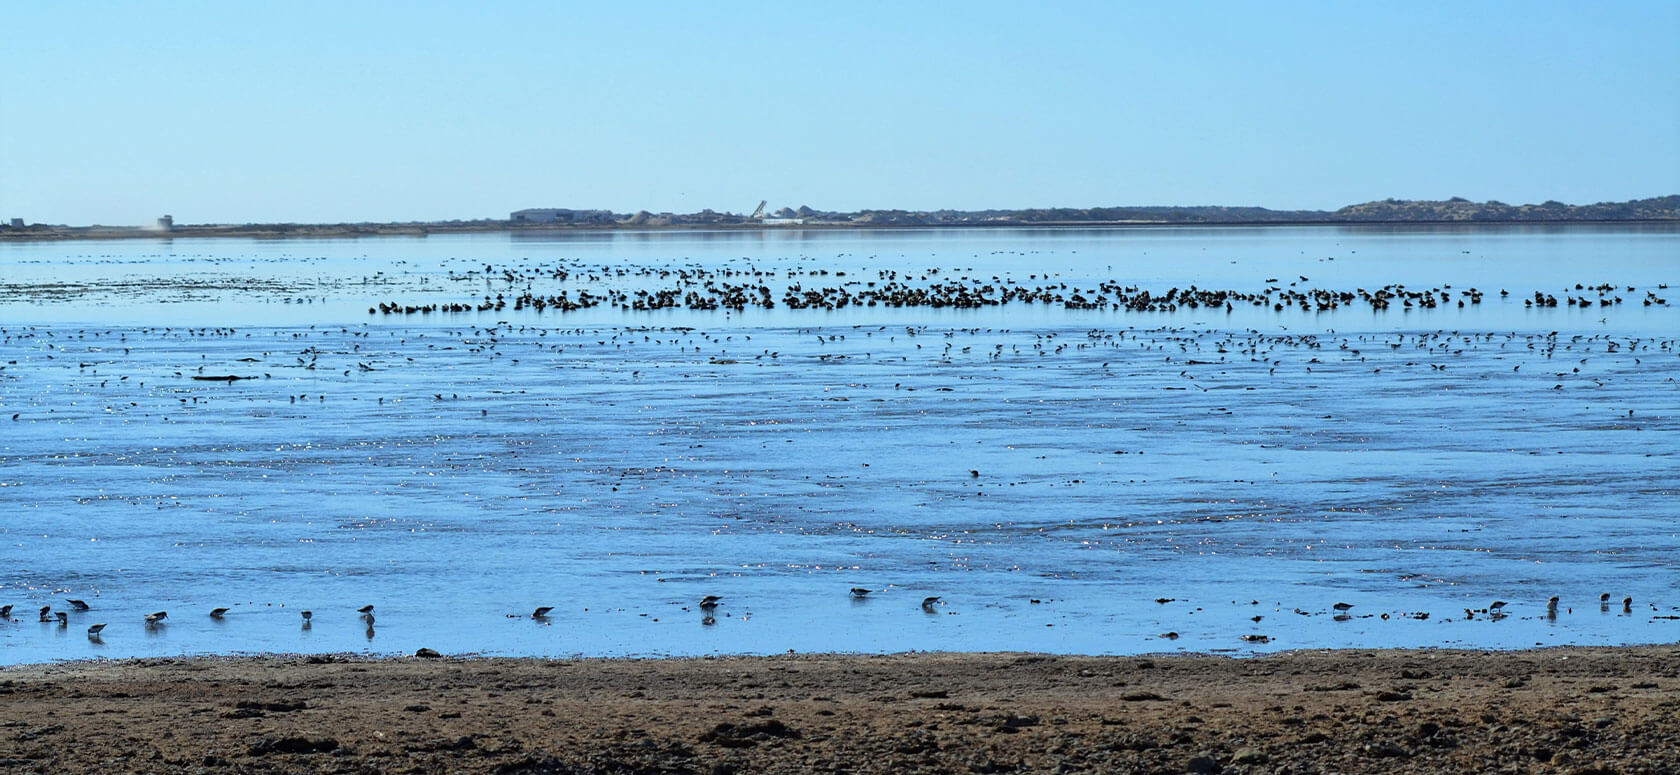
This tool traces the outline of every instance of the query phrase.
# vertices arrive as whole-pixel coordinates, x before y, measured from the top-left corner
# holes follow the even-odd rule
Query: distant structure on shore
[[[169,232],[174,230],[173,215],[166,214],[156,219],[155,229],[158,231]]]
[[[513,223],[591,224],[606,224],[615,222],[618,218],[609,210],[578,210],[559,208],[531,208],[511,212],[508,220]]]

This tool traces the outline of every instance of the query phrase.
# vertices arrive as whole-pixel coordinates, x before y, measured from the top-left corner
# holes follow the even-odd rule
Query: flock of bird
[[[715,624],[715,612],[724,599],[721,595],[706,595],[696,604],[703,615],[701,623],[708,626]],[[56,624],[60,628],[68,628],[71,611],[54,611],[51,605],[43,605],[38,612],[39,623]],[[143,615],[143,624],[149,630],[157,630],[169,616],[168,612],[161,610]],[[944,605],[941,596],[927,596],[922,601],[919,608],[928,613],[938,613],[938,607]],[[99,643],[109,623],[99,622],[88,625],[87,638]],[[374,605],[370,604],[357,609],[360,619],[371,630],[374,620]],[[555,606],[538,606],[528,615],[531,620],[546,621]],[[93,606],[81,599],[66,599],[73,612],[80,613],[91,611]],[[221,620],[232,610],[227,607],[216,607],[209,611],[208,618]],[[853,599],[865,599],[873,590],[854,586],[849,593]],[[18,621],[10,617],[15,605],[8,604],[0,607],[0,621]],[[303,627],[310,628],[313,618],[313,611],[303,609],[300,613]]]
[[[1463,621],[1476,620],[1478,616],[1496,622],[1509,617],[1507,600],[1495,600],[1483,609],[1463,608]],[[701,625],[710,626],[716,623],[716,611],[725,599],[722,595],[705,595],[696,604],[702,615]],[[55,624],[61,629],[68,628],[70,612],[53,610],[50,605],[40,607],[38,614],[40,623]],[[1336,602],[1331,607],[1334,621],[1343,622],[1356,618],[1352,610],[1357,606],[1346,602]],[[545,605],[534,608],[528,617],[509,613],[507,618],[526,618],[546,623],[556,607]],[[937,614],[945,603],[942,596],[927,596],[920,601],[920,609],[927,614]],[[143,615],[144,627],[153,631],[161,627],[169,613],[161,610]],[[1554,622],[1559,616],[1560,596],[1551,596],[1545,604],[1544,618]],[[355,609],[371,634],[374,620],[374,605],[369,604]],[[88,640],[99,643],[108,624],[100,622],[89,625],[87,632]],[[1271,635],[1248,633],[1238,636],[1245,642],[1259,644],[1270,643]],[[848,593],[855,602],[863,600],[876,591],[863,587],[852,587]],[[81,599],[67,599],[71,609],[78,613],[90,611],[92,606]],[[1603,592],[1598,599],[1600,612],[1609,612],[1612,595]],[[1428,612],[1412,612],[1398,615],[1402,618],[1424,621],[1432,618]],[[221,620],[232,609],[217,606],[208,613],[209,618]],[[1624,615],[1633,613],[1633,598],[1629,596],[1621,599],[1621,610]],[[14,605],[0,606],[0,621],[18,621],[10,618]],[[313,612],[304,609],[301,613],[302,625],[306,630],[312,626]],[[1158,634],[1161,639],[1175,640],[1181,636],[1174,630]],[[1153,601],[1160,605],[1179,602],[1177,598],[1161,597]],[[1391,617],[1389,613],[1369,614],[1388,621]],[[1266,617],[1262,614],[1249,617],[1258,624]],[[1301,615],[1312,614],[1296,607],[1292,612]],[[1680,619],[1680,615],[1657,618]]]
[[[56,610],[50,605],[42,605],[38,611],[38,622],[48,624],[55,624],[62,629],[68,629],[71,612],[84,613],[92,610],[92,606],[82,599],[66,599],[72,611]],[[724,599],[721,595],[706,595],[696,604],[703,614],[702,625],[715,625],[715,612]],[[169,616],[168,611],[161,610],[143,615],[143,623],[148,630],[156,631]],[[375,605],[369,604],[356,609],[361,621],[371,630],[374,622]],[[86,632],[91,641],[100,642],[108,622],[98,622],[89,625]],[[922,600],[920,607],[924,612],[937,613],[937,606],[944,605],[940,596],[928,596]],[[544,605],[535,608],[529,615],[531,620],[546,621],[555,607]],[[11,616],[14,604],[0,605],[0,622],[17,622]],[[228,607],[214,607],[207,613],[210,619],[222,620],[232,609]],[[873,590],[855,586],[850,591],[850,596],[855,599],[866,598]],[[301,610],[302,627],[311,628],[314,614],[313,610]],[[509,618],[517,617],[510,613]]]
[[[92,606],[82,599],[66,599],[71,611],[54,611],[51,605],[42,605],[38,611],[38,622],[50,624],[56,623],[59,628],[67,630],[71,612],[84,613],[92,610]],[[157,631],[169,616],[168,611],[160,610],[143,615],[144,626],[150,631]],[[100,642],[109,622],[98,622],[89,625],[86,632],[91,641]],[[357,609],[361,620],[371,631],[374,620],[374,606],[370,604]],[[11,616],[14,604],[0,605],[0,622],[17,622]],[[228,607],[214,607],[207,613],[210,619],[222,620],[232,609]],[[306,629],[312,626],[313,611],[304,609],[301,613],[302,624]],[[548,609],[538,609],[540,613],[546,613]]]
[[[629,311],[684,310],[808,309],[835,310],[856,307],[971,309],[1019,304],[1052,305],[1074,310],[1169,312],[1185,309],[1235,310],[1237,306],[1322,312],[1361,304],[1375,311],[1398,307],[1409,310],[1481,305],[1485,292],[1476,288],[1455,290],[1451,284],[1422,289],[1392,283],[1373,290],[1308,288],[1305,274],[1283,286],[1278,278],[1267,278],[1263,289],[1248,291],[1191,287],[1152,290],[1116,280],[1100,280],[1086,288],[1034,272],[1024,283],[1006,276],[941,278],[940,269],[930,267],[918,275],[885,269],[875,271],[875,279],[848,278],[844,270],[784,270],[778,283],[776,271],[746,270],[673,269],[642,267],[582,275],[563,270],[534,274],[485,266],[483,274],[473,272],[456,279],[485,278],[488,286],[500,282],[474,301],[417,303],[379,302],[367,310],[377,315],[517,311],[568,312],[605,307]],[[1637,287],[1579,283],[1564,292],[1567,307],[1612,307],[1624,303],[1620,293],[1636,293]],[[1558,307],[1557,294],[1535,291],[1523,300],[1526,307]],[[1662,284],[1641,299],[1644,306],[1667,306]],[[538,291],[538,282],[573,283],[573,287]],[[660,287],[636,287],[619,283],[627,279],[663,283]],[[1510,298],[1509,290],[1499,290],[1500,298]]]

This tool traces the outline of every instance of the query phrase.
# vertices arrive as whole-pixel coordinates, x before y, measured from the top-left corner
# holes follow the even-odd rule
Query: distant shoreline
[[[1351,205],[1335,210],[1277,210],[1261,207],[1203,206],[1151,206],[961,210],[866,209],[848,212],[782,208],[770,214],[763,202],[751,215],[705,210],[689,213],[534,208],[514,211],[505,219],[301,224],[297,223],[182,224],[163,214],[153,226],[78,226],[27,223],[16,217],[0,227],[0,241],[32,241],[205,238],[308,239],[472,233],[510,233],[690,231],[778,232],[783,231],[886,229],[1106,229],[1184,227],[1327,226],[1411,227],[1594,224],[1680,224],[1680,194],[1643,199],[1575,206],[1556,201],[1513,206],[1499,201],[1475,202],[1459,197],[1443,200],[1383,200]]]
[[[506,233],[510,235],[563,233],[716,232],[884,231],[1034,229],[1234,228],[1319,226],[1324,227],[1438,228],[1457,227],[1472,229],[1522,227],[1680,225],[1680,219],[1652,218],[1644,219],[1572,219],[1481,221],[1447,220],[1227,220],[1194,222],[1178,221],[997,221],[978,223],[859,223],[821,222],[792,225],[755,223],[663,224],[517,224],[505,221],[463,222],[319,224],[179,225],[167,231],[152,228],[96,226],[42,226],[0,228],[0,242],[34,242],[232,238],[289,240],[379,237],[424,237],[433,235]]]

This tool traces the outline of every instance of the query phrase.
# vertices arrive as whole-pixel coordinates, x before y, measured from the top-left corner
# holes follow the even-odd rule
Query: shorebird
[[[553,606],[540,606],[535,609],[531,615],[531,618],[536,619],[546,618],[549,612],[553,610]]]
[[[90,605],[81,600],[75,599],[68,599],[67,602],[71,605],[73,610],[78,611],[86,611],[90,610]]]
[[[59,627],[66,627],[68,622],[68,613],[61,611],[55,613]]]
[[[374,610],[374,605],[368,604],[356,610],[360,613],[366,615],[372,614]]]
[[[218,607],[211,610],[209,614],[210,617],[216,619],[221,619],[230,609],[226,607]]]
[[[1501,613],[1503,608],[1507,605],[1507,601],[1497,600],[1491,603],[1488,609],[1490,613]]]
[[[98,638],[103,629],[107,626],[106,623],[97,623],[89,626],[87,633],[90,638]]]
[[[1555,618],[1559,602],[1559,596],[1551,596],[1547,603],[1547,616]]]
[[[4,606],[0,606],[0,619],[10,619],[10,614],[13,608],[13,605],[9,604]]]
[[[1631,609],[1632,597],[1624,597],[1622,604],[1623,609],[1624,613],[1630,613]]]
[[[300,612],[303,622],[308,623],[312,618],[312,611],[308,610],[304,610]]]
[[[941,597],[937,596],[931,596],[924,598],[920,607],[927,612],[934,612],[934,607],[941,604]]]
[[[859,587],[854,587],[850,589],[850,595],[855,598],[863,598],[870,594],[872,590]]]
[[[145,623],[149,626],[154,626],[167,617],[167,611],[159,611],[145,615]]]
[[[698,603],[700,610],[708,612],[714,610],[721,601],[721,596],[713,595],[707,595]]]
[[[1353,604],[1342,602],[1337,602],[1332,607],[1335,611],[1344,612],[1354,607]]]
[[[42,622],[49,622],[53,620],[50,615],[51,611],[51,606],[42,606],[39,610],[39,620]]]

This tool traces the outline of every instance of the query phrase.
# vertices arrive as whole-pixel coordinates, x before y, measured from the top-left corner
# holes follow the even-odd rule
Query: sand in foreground
[[[1311,772],[1511,772],[1680,773],[1680,647],[1637,647],[1504,653],[1387,651],[1298,652],[1260,658],[1185,657],[1053,657],[1017,654],[946,654],[645,660],[355,659],[294,656],[147,660],[16,667],[0,670],[0,772],[482,773]]]

